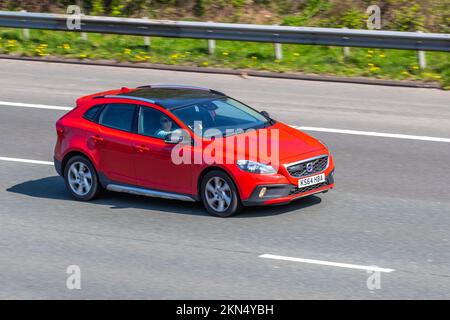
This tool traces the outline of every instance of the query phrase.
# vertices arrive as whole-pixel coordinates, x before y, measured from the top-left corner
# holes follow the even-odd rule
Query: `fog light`
[[[265,193],[266,193],[267,189],[268,188],[264,187],[260,190],[259,194],[259,198],[260,198],[264,197]]]

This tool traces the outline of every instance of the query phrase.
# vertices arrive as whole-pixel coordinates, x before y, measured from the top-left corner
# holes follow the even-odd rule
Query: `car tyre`
[[[66,186],[70,193],[76,200],[85,201],[91,200],[98,196],[102,188],[100,184],[96,170],[89,160],[83,156],[75,156],[70,158],[64,168],[64,178]]]
[[[215,170],[207,173],[202,179],[200,191],[202,201],[206,209],[211,215],[221,217],[229,217],[239,212],[242,208],[242,206],[236,186],[232,179],[225,173],[219,170]]]

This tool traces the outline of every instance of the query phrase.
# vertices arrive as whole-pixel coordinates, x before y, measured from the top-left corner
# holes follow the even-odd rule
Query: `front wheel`
[[[240,211],[242,207],[236,187],[234,183],[230,177],[222,171],[215,170],[206,174],[201,183],[201,197],[206,210],[212,215],[222,217],[228,217]]]
[[[82,156],[75,156],[70,158],[65,167],[64,174],[64,178],[66,186],[73,197],[78,200],[84,201],[88,201],[94,198],[99,192],[101,188],[98,181],[97,174],[93,166],[90,161],[86,158]]]

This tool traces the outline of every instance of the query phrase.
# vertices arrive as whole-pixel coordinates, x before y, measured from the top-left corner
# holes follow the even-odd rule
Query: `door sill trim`
[[[179,194],[161,191],[149,189],[138,187],[129,186],[117,184],[108,184],[106,187],[107,190],[118,192],[122,192],[131,194],[140,195],[151,197],[155,197],[160,198],[177,200],[193,202],[196,201],[194,197],[186,195]]]

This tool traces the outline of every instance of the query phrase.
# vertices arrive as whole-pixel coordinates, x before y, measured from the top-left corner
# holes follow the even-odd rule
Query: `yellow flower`
[[[415,70],[418,70],[420,68],[416,65],[415,65],[411,67]]]
[[[173,54],[169,57],[172,59],[176,59],[179,58],[179,54]]]
[[[208,67],[207,66],[210,64],[206,61],[203,61],[205,62],[202,62],[202,66]]]
[[[228,52],[224,52],[222,53],[224,56],[228,56],[230,54]]]
[[[406,71],[402,71],[401,74],[405,75],[409,75],[410,74]]]
[[[296,52],[292,54],[297,57],[301,55],[300,54]]]
[[[379,70],[380,70],[380,68],[375,66],[373,67],[372,68],[371,66],[370,71],[375,72]]]
[[[88,57],[86,56],[88,55],[83,53],[79,55],[79,58],[83,58],[81,59]]]
[[[132,51],[130,50],[132,49],[125,48],[123,51],[124,54],[126,55],[130,55]]]
[[[369,54],[373,54],[373,50],[369,50],[367,51]]]
[[[366,57],[371,58],[372,58],[372,55],[371,54],[367,54]]]
[[[16,46],[16,42],[18,41],[15,40],[8,40],[7,43],[7,47],[11,47],[9,48]]]
[[[64,45],[63,43],[63,47],[65,50],[69,50],[70,49],[70,45],[66,43]]]
[[[379,54],[380,59],[381,58],[385,58],[386,57],[385,54]]]
[[[373,63],[369,63],[367,64],[369,67],[373,67],[375,65]]]

